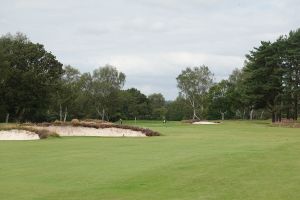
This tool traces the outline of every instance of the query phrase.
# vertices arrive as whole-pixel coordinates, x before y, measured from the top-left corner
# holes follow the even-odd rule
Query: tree
[[[247,94],[246,92],[247,90],[245,82],[245,70],[243,69],[234,69],[230,75],[228,79],[228,89],[227,94],[231,107],[232,110],[230,110],[234,113],[235,117],[235,118],[244,119],[249,115],[250,116],[252,111],[253,114],[253,105],[251,99]]]
[[[31,120],[35,121],[45,120],[48,107],[51,101],[51,97],[56,89],[61,76],[63,75],[62,65],[51,52],[47,52],[41,44],[32,43],[25,35],[19,33],[13,36],[9,34],[1,37],[0,40],[0,51],[3,52],[5,59],[8,64],[8,75],[4,82],[5,88],[3,96],[6,106],[6,112],[10,114],[15,119],[18,121]]]
[[[210,88],[209,93],[210,104],[209,108],[210,112],[217,113],[218,113],[221,115],[221,119],[224,120],[225,118],[225,114],[227,113],[228,115],[231,111],[231,104],[228,93],[230,88],[229,81],[227,80],[223,80],[221,81]]]
[[[5,101],[5,94],[7,78],[9,77],[9,63],[5,57],[4,53],[3,52],[1,48],[0,50],[0,114],[0,118],[4,117],[5,114],[6,116],[5,115],[6,120],[4,121],[8,122],[9,118],[9,114],[7,110],[7,106],[8,106]]]
[[[272,44],[271,42],[261,42],[261,47],[256,48],[247,55],[247,61],[244,69],[246,78],[244,83],[247,89],[247,94],[253,104],[253,108],[262,108],[266,107],[272,114],[272,122],[274,122],[281,119],[281,107],[282,95],[283,91],[282,84],[283,71],[278,58],[278,48],[276,48],[276,44]]]
[[[134,119],[138,118],[143,119],[148,119],[151,113],[151,111],[149,101],[146,96],[146,95],[143,94],[138,90],[134,88],[130,88],[130,89],[125,90],[120,93],[121,99],[121,116],[126,119]]]
[[[77,98],[80,94],[80,90],[79,81],[81,76],[80,72],[76,69],[69,65],[68,65],[64,67],[64,74],[61,79],[59,87],[55,96],[55,98],[58,104],[59,108],[59,117],[60,121],[66,121],[69,112],[73,113],[72,112],[72,107],[74,107]]]
[[[205,103],[206,99],[205,99],[209,89],[212,86],[213,82],[213,75],[209,69],[208,67],[203,65],[203,66],[191,68],[189,67],[182,71],[180,75],[177,78],[177,86],[179,89],[181,94],[189,103],[193,110],[193,119],[197,118],[199,119],[196,112],[199,108],[202,115],[204,111]]]
[[[300,29],[295,31],[291,31],[287,37],[281,37],[276,41],[279,51],[280,49],[280,57],[279,57],[281,65],[284,69],[283,81],[284,87],[284,92],[287,94],[284,96],[288,105],[293,105],[293,109],[291,106],[287,106],[288,110],[288,115],[290,115],[290,109],[293,110],[293,119],[297,121],[298,115],[298,108],[300,93],[300,36]]]
[[[148,97],[152,111],[152,113],[151,114],[153,119],[165,119],[165,116],[167,111],[165,107],[165,99],[161,93],[155,93],[148,96]]]
[[[166,118],[169,120],[173,120],[177,121],[185,119],[189,119],[193,112],[186,99],[184,99],[180,94],[174,101],[166,102],[166,110],[167,108]]]
[[[91,91],[94,102],[93,102],[97,113],[104,121],[106,115],[107,119],[109,119],[109,115],[113,113],[113,111],[115,108],[115,99],[116,101],[118,91],[122,88],[125,82],[125,74],[121,72],[117,72],[119,71],[114,67],[110,65],[105,65],[107,66],[101,67],[93,71],[92,80],[92,89]]]

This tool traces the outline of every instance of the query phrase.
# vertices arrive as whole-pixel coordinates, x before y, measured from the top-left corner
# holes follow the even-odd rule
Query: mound
[[[28,131],[24,130],[13,129],[9,130],[1,130],[0,133],[0,140],[38,140],[40,139],[39,135],[33,132]]]

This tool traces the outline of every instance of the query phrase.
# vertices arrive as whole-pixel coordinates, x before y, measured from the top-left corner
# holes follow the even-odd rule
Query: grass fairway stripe
[[[149,121],[138,122],[137,126],[146,127],[161,132],[164,136],[145,138],[111,138],[89,137],[66,137],[35,141],[0,141],[0,198],[7,200],[80,200],[119,199],[125,200],[140,199],[208,199],[231,200],[235,199],[248,200],[252,199],[273,200],[300,199],[299,189],[300,185],[300,133],[299,129],[270,127],[267,121],[244,122],[240,121],[230,121],[217,125],[191,125],[178,122],[168,122],[165,126],[161,122]],[[126,122],[133,125],[135,122]]]

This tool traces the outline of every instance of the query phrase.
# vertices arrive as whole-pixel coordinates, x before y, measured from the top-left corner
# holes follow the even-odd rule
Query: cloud
[[[83,72],[91,71],[108,63],[116,66],[127,75],[126,87],[135,87],[148,94],[152,92],[161,92],[169,99],[173,99],[177,96],[176,77],[186,66],[198,66],[204,64],[210,67],[218,80],[226,78],[235,67],[242,67],[245,55],[255,46],[259,45],[261,40],[275,40],[279,35],[286,34],[293,29],[299,28],[300,4],[299,0],[268,0],[264,1],[258,0],[249,1],[243,0],[230,0],[226,1],[212,0],[114,0],[108,1],[86,0],[68,0],[64,1],[58,0],[2,0],[0,10],[0,33],[21,31],[28,35],[32,41],[44,44],[46,49],[53,52],[62,63],[76,66]]]
[[[227,77],[235,68],[242,67],[244,59],[244,57],[219,55],[200,53],[180,52],[167,52],[159,54],[142,54],[138,55],[134,54],[117,55],[105,57],[101,57],[93,60],[97,60],[97,64],[94,66],[103,66],[106,64],[110,64],[116,66],[118,70],[126,73],[127,77],[125,88],[136,87],[148,95],[157,92],[163,93],[168,99],[172,99],[176,97],[178,93],[177,87],[176,78],[186,67],[191,67],[203,65],[207,65],[215,75],[215,81],[218,81]]]

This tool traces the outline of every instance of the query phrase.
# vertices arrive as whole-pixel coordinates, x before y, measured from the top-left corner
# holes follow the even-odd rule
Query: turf
[[[144,138],[111,138],[83,137],[66,137],[49,139],[37,141],[0,141],[0,199],[7,200],[77,200],[122,199],[126,200],[141,199],[159,200],[164,199],[208,199],[233,200],[237,199],[246,200],[260,199],[265,200],[285,200],[300,199],[300,129],[271,127],[267,122],[255,122],[229,121],[219,125],[190,125],[177,122],[168,122],[165,126],[161,122],[145,121],[136,123],[138,126],[145,127],[161,132],[164,136]]]

